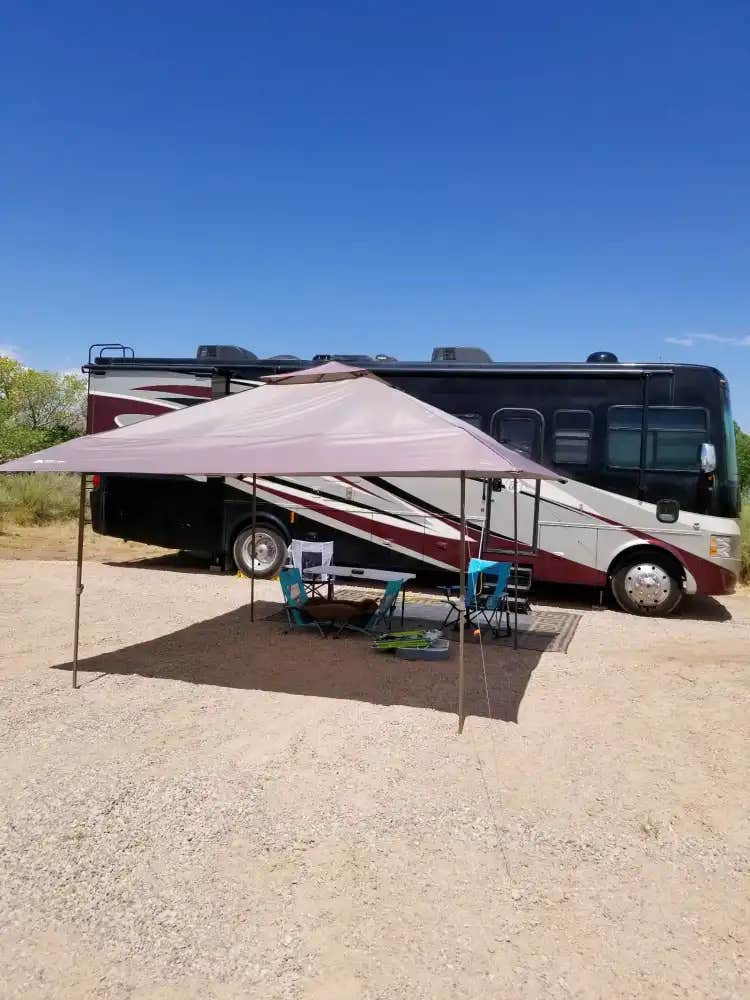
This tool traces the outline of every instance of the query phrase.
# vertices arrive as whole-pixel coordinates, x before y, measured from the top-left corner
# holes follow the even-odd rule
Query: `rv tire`
[[[671,564],[671,560],[642,552],[622,561],[611,577],[611,589],[617,603],[624,611],[644,616],[662,617],[671,614],[680,603],[683,595],[682,585]]]
[[[287,541],[278,530],[264,523],[259,523],[256,527],[256,542],[255,577],[260,578],[267,578],[276,576],[284,564],[287,552]],[[252,528],[248,526],[238,532],[234,540],[232,551],[235,564],[240,571],[247,576],[252,575]]]

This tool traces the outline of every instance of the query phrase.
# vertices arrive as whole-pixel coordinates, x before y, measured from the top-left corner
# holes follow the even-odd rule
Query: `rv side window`
[[[563,465],[587,465],[590,460],[590,454],[593,426],[593,414],[587,410],[557,410],[554,415],[553,422],[553,463]]]
[[[607,447],[607,464],[612,468],[635,469],[640,468],[642,406],[612,406],[608,412]]]
[[[671,407],[651,406],[647,411],[646,469],[662,471],[700,471],[700,446],[708,437],[707,412],[699,407]],[[640,468],[642,406],[613,406],[608,411],[607,460],[611,468]]]
[[[533,460],[541,460],[542,443],[544,435],[544,420],[541,413],[535,409],[512,408],[503,408],[494,414],[492,420],[492,435],[501,443]]]
[[[648,408],[648,431],[647,468],[663,471],[700,471],[700,445],[708,439],[707,413],[703,408],[683,407],[662,407],[654,406]]]

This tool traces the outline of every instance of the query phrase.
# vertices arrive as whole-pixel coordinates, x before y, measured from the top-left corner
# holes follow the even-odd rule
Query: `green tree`
[[[739,425],[735,422],[735,431],[737,455],[741,490],[743,495],[750,493],[750,435],[742,430]]]
[[[85,428],[86,382],[76,375],[39,371],[26,367],[13,358],[0,356],[0,461],[9,460],[81,434]]]

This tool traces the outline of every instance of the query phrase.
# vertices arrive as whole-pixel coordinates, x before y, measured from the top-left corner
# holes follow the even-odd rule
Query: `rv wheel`
[[[674,611],[681,601],[683,594],[681,583],[664,560],[641,554],[633,557],[620,565],[612,577],[611,586],[615,598],[620,607],[625,611],[645,616],[665,616]]]
[[[277,530],[264,524],[256,526],[255,539],[255,577],[273,577],[278,573],[285,561],[287,550],[287,542]],[[237,534],[233,546],[233,556],[237,568],[248,577],[252,574],[252,528],[246,527]]]

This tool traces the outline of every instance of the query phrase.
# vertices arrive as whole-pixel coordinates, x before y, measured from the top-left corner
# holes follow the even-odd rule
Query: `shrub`
[[[745,497],[750,497],[750,435],[742,430],[739,425],[735,422],[735,432],[738,467],[741,491]]]
[[[45,429],[33,429],[14,424],[0,424],[0,462],[6,462],[49,447],[67,440],[76,435],[66,428],[60,427]]]
[[[26,475],[0,475],[0,523],[5,520],[24,525],[48,523],[57,520],[64,520],[76,517],[78,513],[80,480],[78,476],[61,474],[37,474]]]
[[[742,513],[741,523],[742,531],[742,558],[740,578],[744,583],[750,583],[750,503],[746,503]]]

